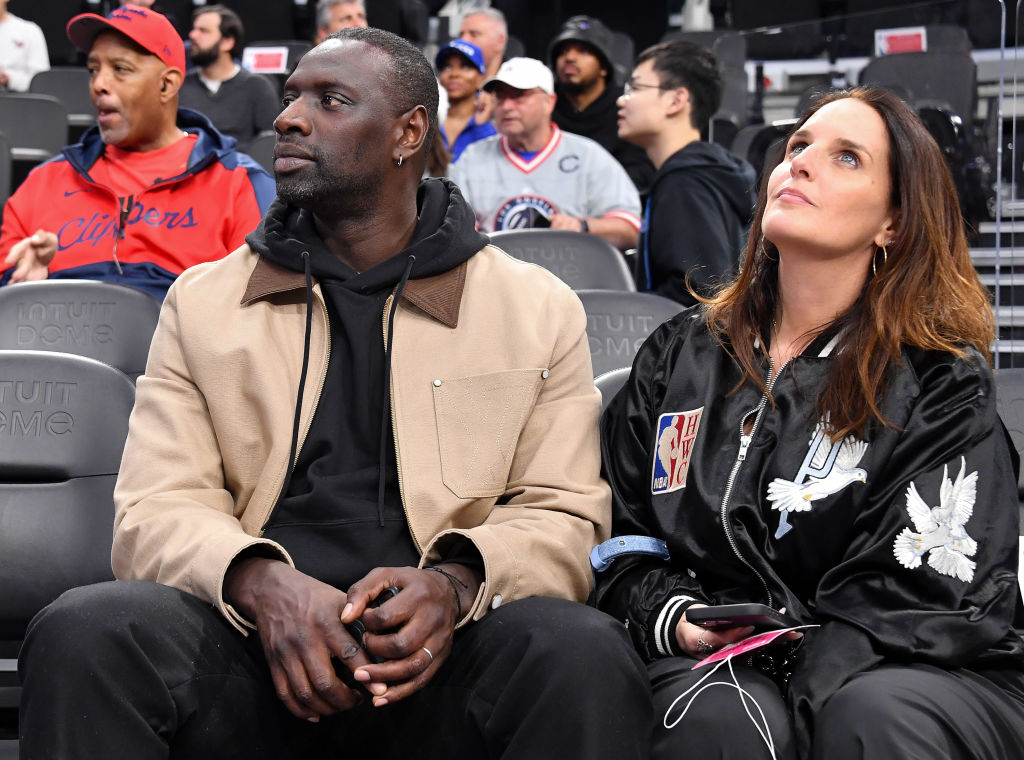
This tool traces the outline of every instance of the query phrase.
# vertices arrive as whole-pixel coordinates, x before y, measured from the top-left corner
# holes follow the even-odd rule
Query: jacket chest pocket
[[[454,379],[434,380],[433,398],[444,484],[459,498],[495,497],[505,492],[511,464],[521,430],[535,403],[544,370],[539,368],[502,371]]]

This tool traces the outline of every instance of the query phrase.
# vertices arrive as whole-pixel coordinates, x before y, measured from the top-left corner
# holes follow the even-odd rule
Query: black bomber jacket
[[[947,668],[1024,672],[1024,612],[1017,578],[1018,518],[1015,465],[995,407],[993,374],[982,356],[970,350],[965,357],[907,348],[902,365],[892,376],[882,411],[895,427],[874,426],[863,441],[851,436],[833,445],[815,417],[815,400],[842,342],[827,332],[778,372],[763,358],[774,404],[749,381],[739,387],[740,367],[708,331],[701,307],[692,307],[655,331],[639,351],[629,379],[601,420],[604,472],[613,492],[613,535],[642,534],[665,539],[670,555],[668,562],[647,556],[619,558],[597,578],[597,606],[626,623],[639,653],[647,660],[680,654],[673,630],[686,607],[696,601],[712,604],[762,602],[819,628],[808,633],[787,690],[801,748],[806,755],[814,715],[829,696],[858,673],[886,662],[924,662]],[[742,430],[747,419],[755,420],[748,436]]]

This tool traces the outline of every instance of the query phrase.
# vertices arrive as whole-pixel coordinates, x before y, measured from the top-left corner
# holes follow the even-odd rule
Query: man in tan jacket
[[[580,604],[592,587],[587,551],[609,533],[609,496],[599,475],[598,414],[582,308],[573,293],[542,269],[508,258],[474,230],[472,212],[455,186],[444,180],[419,181],[436,119],[437,88],[428,62],[409,44],[379,29],[351,29],[334,35],[303,58],[286,86],[275,157],[279,198],[244,246],[221,261],[188,270],[170,290],[137,396],[117,489],[113,566],[119,581],[73,590],[33,620],[20,663],[24,681],[22,758],[251,758],[369,757],[643,758],[652,715],[644,671],[618,622]]]

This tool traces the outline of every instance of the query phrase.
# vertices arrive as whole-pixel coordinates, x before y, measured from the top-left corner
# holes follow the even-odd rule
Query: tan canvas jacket
[[[592,584],[587,552],[610,533],[609,491],[599,474],[598,418],[601,400],[594,387],[582,305],[574,294],[551,274],[488,246],[448,273],[407,283],[395,316],[391,400],[401,496],[412,536],[424,563],[441,560],[457,535],[470,539],[484,560],[485,580],[474,605],[462,620],[476,619],[505,602],[537,594],[583,600]],[[222,580],[232,559],[246,548],[262,542],[291,562],[283,547],[260,537],[285,479],[303,350],[305,299],[303,275],[277,266],[242,247],[220,261],[192,267],[173,285],[164,304],[144,376],[139,378],[136,401],[115,494],[116,516],[112,563],[117,578],[147,579],[178,587],[218,606],[236,626],[249,625],[222,599]],[[329,342],[326,308],[316,284],[309,368],[300,419],[299,451],[310,425],[327,372]]]

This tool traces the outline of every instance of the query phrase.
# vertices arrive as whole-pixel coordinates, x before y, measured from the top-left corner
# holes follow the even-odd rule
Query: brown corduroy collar
[[[402,298],[452,329],[457,327],[468,262],[464,261],[452,269],[435,276],[409,280],[402,293]],[[257,263],[250,276],[241,302],[244,306],[254,300],[273,294],[305,288],[305,279],[303,273],[283,267],[259,255]]]

